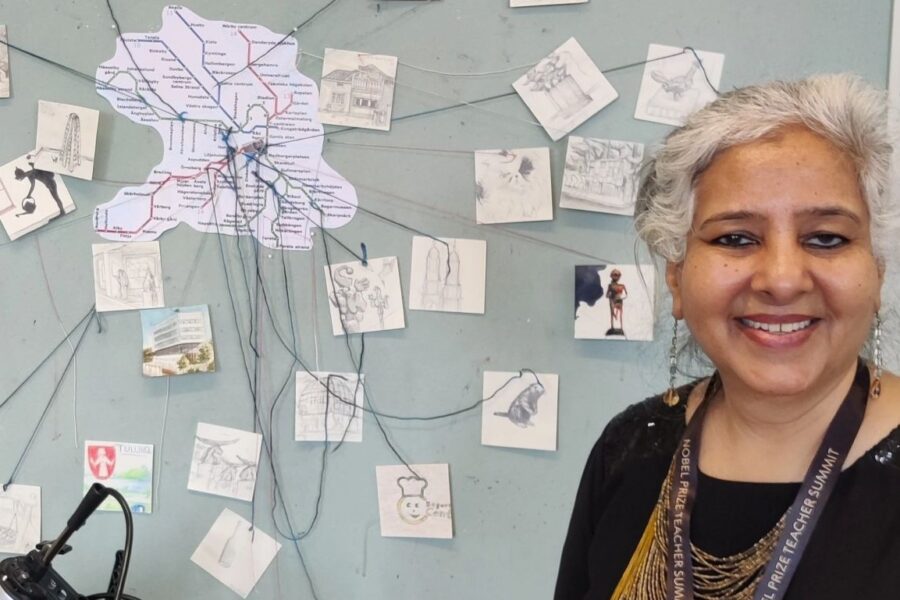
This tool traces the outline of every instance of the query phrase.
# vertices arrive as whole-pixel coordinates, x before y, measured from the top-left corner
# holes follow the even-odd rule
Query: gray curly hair
[[[859,185],[869,210],[873,248],[878,259],[883,263],[888,255],[888,238],[896,219],[888,189],[892,146],[887,124],[887,95],[851,73],[814,76],[794,82],[779,81],[744,87],[727,93],[691,116],[683,126],[670,133],[657,153],[643,165],[635,213],[636,231],[653,253],[669,261],[677,262],[683,259],[694,210],[694,189],[697,179],[719,152],[733,146],[763,138],[788,125],[802,125],[831,142],[852,160],[858,173]]]

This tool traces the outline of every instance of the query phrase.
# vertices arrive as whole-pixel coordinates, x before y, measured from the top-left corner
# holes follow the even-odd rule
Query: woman
[[[882,599],[900,596],[900,380],[880,370],[880,307],[891,202],[886,191],[891,148],[887,135],[885,96],[854,76],[837,75],[748,87],[725,94],[671,134],[646,168],[639,195],[636,225],[639,235],[665,262],[676,330],[683,319],[692,339],[716,368],[714,376],[634,405],[612,420],[593,449],[582,478],[562,556],[555,596],[557,600],[582,599],[754,598],[759,599]],[[868,340],[874,350],[872,363],[858,358]],[[674,382],[676,345],[673,337],[671,376]]]

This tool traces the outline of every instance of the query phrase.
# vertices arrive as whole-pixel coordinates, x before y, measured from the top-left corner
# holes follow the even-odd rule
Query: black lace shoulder
[[[900,425],[894,429],[884,438],[864,455],[861,460],[872,461],[883,466],[889,467],[900,470]]]
[[[630,406],[613,418],[606,427],[598,443],[603,459],[605,477],[612,477],[622,469],[626,460],[639,460],[643,458],[671,457],[684,430],[687,399],[692,391],[702,380],[698,380],[678,388],[679,403],[673,406],[667,406],[663,401],[663,394],[651,397]]]

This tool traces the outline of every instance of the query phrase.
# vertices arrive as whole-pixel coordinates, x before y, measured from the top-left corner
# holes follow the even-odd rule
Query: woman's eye
[[[756,240],[746,234],[738,233],[731,233],[719,237],[713,240],[713,244],[731,247],[742,247],[751,245],[756,243]]]
[[[810,236],[806,239],[806,244],[817,249],[827,249],[836,248],[844,245],[848,240],[843,236],[837,234],[825,233],[821,233]]]

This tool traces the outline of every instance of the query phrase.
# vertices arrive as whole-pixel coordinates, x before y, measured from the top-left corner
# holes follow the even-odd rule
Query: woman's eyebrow
[[[725,211],[717,213],[705,219],[699,226],[700,229],[709,224],[726,221],[742,220],[763,218],[762,214],[745,210],[739,210],[737,211]]]
[[[844,217],[849,219],[858,224],[862,224],[863,220],[857,213],[853,211],[840,206],[826,206],[822,207],[814,207],[796,212],[798,215],[820,217]]]
[[[840,206],[820,206],[818,207],[812,207],[799,210],[794,213],[797,216],[828,217],[842,217],[847,218],[858,224],[862,224],[863,220],[856,212]],[[722,222],[733,221],[757,219],[765,219],[766,217],[762,213],[746,210],[736,210],[734,211],[725,211],[714,214],[703,221],[697,229],[701,229],[705,226],[710,224]]]

